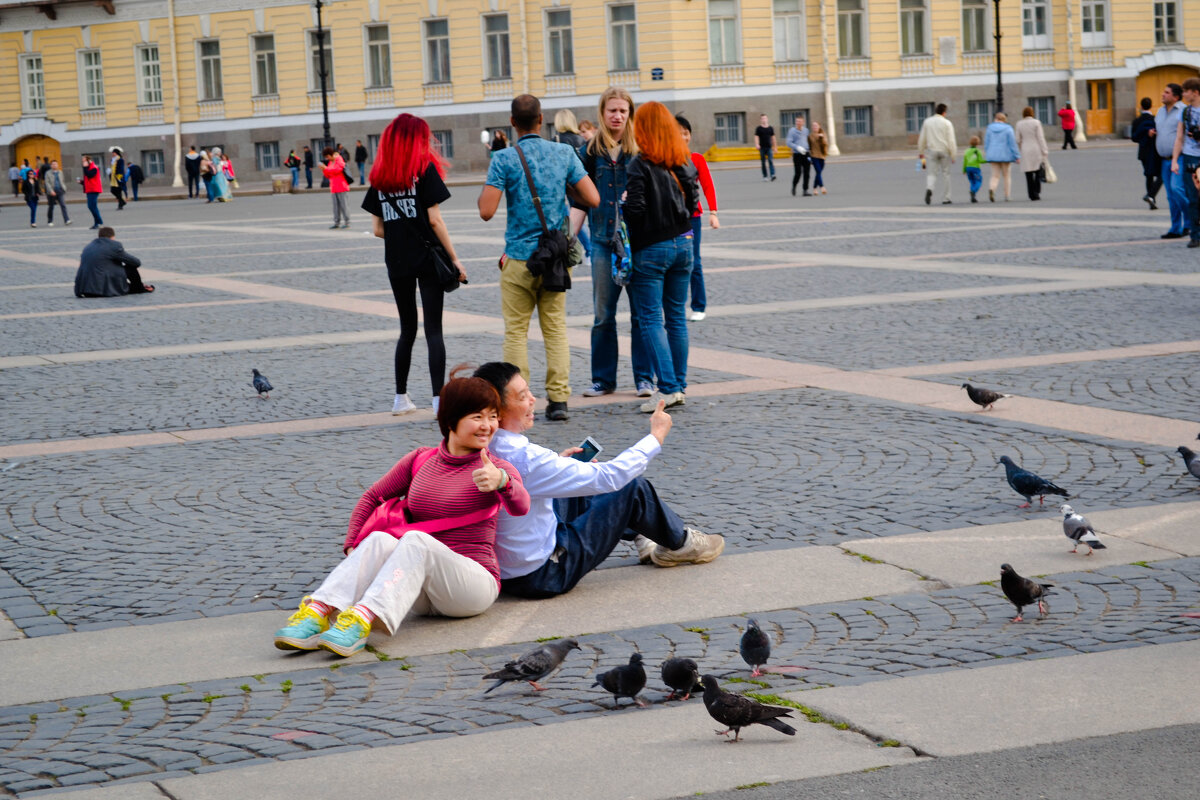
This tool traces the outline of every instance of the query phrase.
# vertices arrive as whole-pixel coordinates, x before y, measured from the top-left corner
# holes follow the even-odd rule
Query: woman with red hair
[[[392,412],[396,416],[414,411],[417,407],[407,394],[407,381],[417,330],[416,291],[420,291],[434,410],[438,408],[438,397],[445,380],[446,357],[442,331],[443,289],[435,276],[432,248],[444,249],[444,257],[457,268],[461,282],[466,283],[467,275],[457,256],[439,206],[451,196],[443,180],[446,165],[434,145],[428,124],[423,119],[404,112],[385,128],[381,136],[362,208],[373,216],[373,235],[385,240],[385,260],[400,319],[400,335],[395,348],[394,363],[396,388]]]
[[[686,310],[693,260],[691,216],[698,203],[697,173],[677,122],[666,106],[651,100],[637,109],[632,125],[639,154],[628,162],[625,214],[632,254],[633,274],[628,288],[633,316],[649,351],[658,380],[658,391],[640,410],[651,414],[661,403],[667,408],[685,403],[688,338]]]

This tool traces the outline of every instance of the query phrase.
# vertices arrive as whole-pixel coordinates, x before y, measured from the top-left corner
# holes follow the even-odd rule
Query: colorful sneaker
[[[638,553],[639,564],[647,564],[651,562],[651,554],[658,545],[642,535],[637,535],[634,540],[634,544]]]
[[[341,612],[338,616],[334,626],[321,635],[317,643],[319,647],[344,657],[349,657],[364,648],[371,629],[371,623],[367,622],[355,609],[351,608]]]
[[[654,395],[654,387],[652,383],[648,381],[640,381],[636,383],[637,397],[650,397]]]
[[[613,390],[604,386],[601,382],[595,382],[587,389],[583,390],[582,395],[584,397],[597,397],[611,394]]]
[[[309,597],[304,597],[300,603],[299,610],[289,618],[286,626],[276,631],[274,642],[276,648],[283,650],[296,650],[313,651],[318,649],[318,639],[329,627],[328,619],[309,607]]]
[[[684,545],[676,550],[669,550],[658,544],[650,555],[653,563],[661,567],[671,567],[683,564],[700,564],[710,562],[722,553],[725,545],[723,537],[717,534],[706,534],[694,528],[685,527],[686,539]]]

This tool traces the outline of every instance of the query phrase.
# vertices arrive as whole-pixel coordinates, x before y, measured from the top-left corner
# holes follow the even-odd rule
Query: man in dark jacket
[[[156,291],[153,285],[143,283],[138,270],[141,263],[139,259],[125,251],[122,245],[114,239],[115,231],[109,226],[99,228],[98,237],[87,245],[82,252],[80,265],[75,278],[75,296],[80,297],[108,297],[136,293],[146,293]]]
[[[1152,110],[1152,98],[1146,97],[1140,101],[1140,114],[1132,125],[1131,140],[1138,144],[1137,158],[1142,163],[1145,180],[1145,193],[1142,199],[1147,202],[1151,210],[1157,210],[1156,196],[1162,184],[1161,171],[1161,160],[1156,147],[1156,120]]]
[[[314,155],[309,146],[304,146],[303,151],[303,158],[306,180],[306,188],[309,189],[313,188],[312,176],[315,163]]]
[[[365,186],[367,182],[365,170],[365,165],[368,159],[368,152],[361,140],[356,140],[356,147],[354,157],[360,176],[360,184]]]
[[[191,145],[188,153],[186,154],[184,163],[187,177],[188,197],[200,196],[200,171],[201,159],[200,155],[197,151],[195,145]]]
[[[127,174],[128,178],[128,184],[132,191],[132,198],[135,202],[139,200],[138,194],[141,183],[144,182],[144,174],[139,164],[133,163],[128,166]]]

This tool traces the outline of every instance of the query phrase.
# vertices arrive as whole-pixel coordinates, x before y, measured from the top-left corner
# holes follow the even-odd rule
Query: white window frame
[[[141,162],[145,178],[160,177],[165,176],[165,161],[163,149],[141,150]]]
[[[253,97],[266,97],[278,95],[278,76],[275,35],[271,33],[258,33],[250,35],[251,71]],[[270,39],[270,48],[265,50],[259,50],[259,42]],[[263,74],[264,69],[268,74]]]
[[[994,99],[985,99],[981,100],[971,100],[967,102],[968,114],[968,129],[984,129],[990,124],[994,116],[995,104]],[[981,114],[980,108],[984,109]]]
[[[158,45],[153,43],[137,45],[135,57],[138,80],[138,90],[139,104],[143,106],[161,106],[163,102],[161,67],[160,53]],[[153,51],[153,61],[147,57]]]
[[[20,73],[22,110],[23,114],[40,115],[45,115],[45,82],[44,63],[40,53],[25,53],[20,56]]]
[[[98,48],[91,48],[77,51],[78,82],[79,90],[79,101],[81,109],[90,110],[102,109],[105,105],[105,98],[103,74],[103,64],[101,52]]]
[[[305,55],[309,92],[321,92],[321,85],[319,71],[316,63],[319,56],[319,50],[316,36],[318,32],[317,29],[307,29],[305,33],[306,54]],[[327,73],[326,78],[326,91],[335,92],[334,63],[332,40],[332,29],[324,28],[324,39],[325,63]]]
[[[431,131],[431,135],[441,155],[448,160],[453,160],[454,156],[454,139],[452,130],[444,129],[440,129]]]
[[[1050,0],[1022,0],[1022,50],[1049,50],[1053,48],[1052,13]]]
[[[223,100],[222,56],[219,39],[211,38],[196,40],[197,76],[197,98],[202,102]],[[216,44],[216,55],[204,55],[204,46],[208,44]]]
[[[1182,40],[1181,30],[1180,7],[1179,0],[1156,0],[1153,4],[1155,46],[1171,46],[1178,45]]]
[[[774,55],[775,63],[802,62],[807,61],[807,38],[805,8],[805,0],[773,0],[772,8],[773,20]],[[787,4],[787,8],[780,9],[780,3]]]
[[[849,138],[870,137],[874,135],[873,124],[873,105],[864,106],[844,106],[843,111],[843,136]],[[866,132],[857,132],[858,126],[865,122],[866,126]],[[851,123],[856,127],[853,133],[850,128]],[[865,109],[865,115],[858,114]]]
[[[992,31],[992,11],[988,0],[962,0],[961,6],[962,46],[963,52],[990,52],[994,50],[994,41]],[[970,41],[972,33],[980,40],[976,43]],[[978,47],[970,46],[978,43]]]
[[[510,19],[507,12],[481,14],[481,32],[483,43],[484,80],[508,80],[512,78],[512,60]],[[494,20],[503,20],[504,30],[488,31],[488,23]]]
[[[709,41],[709,64],[715,66],[742,64],[740,4],[738,0],[707,0],[707,10]]]
[[[1034,109],[1035,113],[1035,118],[1045,126],[1055,126],[1058,122],[1055,96],[1049,95],[1028,98],[1028,105]]]
[[[608,43],[609,71],[635,71],[640,69],[637,4],[631,3],[614,3],[606,6],[606,26]],[[627,9],[631,9],[634,17],[630,20],[614,20],[614,12],[618,9]],[[619,45],[624,45],[623,56],[631,56],[628,63],[617,57]],[[618,38],[617,33],[619,27],[623,34]]]
[[[390,26],[386,23],[371,23],[363,26],[364,75],[366,82],[366,88],[387,88],[393,86],[393,76],[390,37]],[[372,33],[382,30],[385,34],[381,39],[372,39]]]
[[[573,35],[573,16],[569,7],[553,7],[544,9],[545,48],[546,56],[546,75],[567,75],[574,74]],[[551,22],[551,15],[566,15],[567,23],[564,25]]]
[[[906,133],[910,135],[919,135],[922,126],[925,120],[934,115],[934,111],[935,107],[933,103],[926,103],[909,103],[905,105],[905,125]]]
[[[852,60],[869,58],[869,41],[868,18],[866,6],[866,0],[837,0],[836,11],[837,20],[838,56],[839,60]],[[857,25],[859,52],[851,52],[844,35],[844,28],[848,30],[856,19]],[[857,8],[845,9],[841,7],[842,2],[857,4]]]
[[[747,142],[746,116],[744,112],[722,112],[714,114],[714,141],[719,146],[730,146],[743,145]],[[729,138],[730,128],[719,125],[718,120],[735,120],[737,124],[736,138]]]
[[[931,54],[929,24],[930,26],[929,0],[899,0],[899,27],[901,56],[923,56]]]
[[[282,160],[278,141],[265,141],[261,142],[255,142],[255,163],[257,171],[279,170],[282,166]],[[274,162],[269,165],[268,160]],[[270,156],[269,160],[266,156]]]
[[[450,22],[448,18],[441,17],[421,21],[423,61],[425,69],[425,84],[437,84],[450,83],[452,79],[450,39]],[[430,26],[444,22],[446,30],[444,34],[431,35]],[[435,56],[445,56],[438,59],[437,70],[433,60]],[[435,74],[441,72],[442,65],[445,69],[445,75]]]

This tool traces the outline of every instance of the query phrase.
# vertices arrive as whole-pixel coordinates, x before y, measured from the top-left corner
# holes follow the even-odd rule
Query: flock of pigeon
[[[797,730],[780,719],[791,716],[791,709],[763,704],[751,698],[722,690],[716,677],[710,673],[701,677],[697,663],[689,658],[672,657],[662,663],[661,680],[671,691],[664,701],[676,699],[687,700],[693,692],[703,692],[703,701],[710,716],[726,728],[715,732],[724,736],[734,733],[730,743],[740,741],[740,729],[753,724],[762,724],[787,735],[795,735]],[[546,643],[505,664],[502,668],[483,677],[497,681],[484,691],[484,695],[509,681],[526,681],[537,691],[545,690],[538,682],[557,670],[572,649],[581,649],[576,639],[569,638]],[[647,677],[642,654],[634,651],[627,663],[598,674],[591,686],[601,686],[614,696],[614,708],[619,708],[621,697],[628,697],[641,708],[647,706],[637,695],[646,687]],[[770,656],[771,640],[754,619],[750,619],[738,645],[742,658],[753,669],[751,676],[758,676]]]

